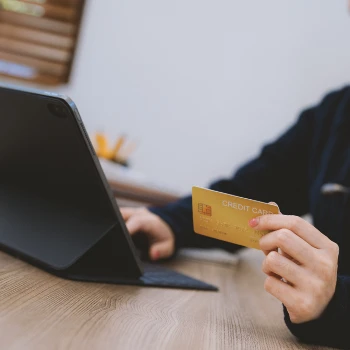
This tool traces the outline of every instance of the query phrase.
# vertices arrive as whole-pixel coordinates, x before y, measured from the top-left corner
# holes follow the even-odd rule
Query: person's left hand
[[[265,281],[265,290],[281,301],[287,308],[292,323],[301,323],[319,318],[333,297],[336,287],[339,249],[337,244],[333,242],[308,222],[296,216],[281,215],[266,215],[253,219],[248,224],[258,230],[268,230],[273,231],[260,238],[260,246],[266,256],[262,268],[264,273],[268,275]],[[278,253],[278,248],[282,250],[282,254]]]

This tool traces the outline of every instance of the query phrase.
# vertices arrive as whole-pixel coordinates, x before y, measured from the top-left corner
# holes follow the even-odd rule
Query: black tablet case
[[[116,248],[115,243],[116,228],[114,227],[105,235],[92,247],[82,255],[68,265],[59,267],[41,259],[41,257],[35,256],[24,250],[19,251],[7,245],[0,244],[2,250],[60,277],[75,280],[93,282],[156,287],[187,289],[209,291],[218,291],[217,287],[155,264],[145,263],[141,263],[142,274],[139,269],[134,260],[130,258],[130,254],[122,254],[120,250]],[[48,255],[47,249],[44,256]],[[121,244],[119,238],[117,243]],[[126,245],[124,250],[128,250]],[[56,255],[59,251],[60,250],[56,250]]]
[[[134,247],[91,145],[80,119],[75,113],[75,107],[69,105],[65,99],[32,92],[14,90],[0,87],[0,246],[4,250],[61,277],[79,280],[112,283],[208,290],[217,290],[216,287],[166,269],[152,265],[142,266],[136,255]],[[58,118],[51,113],[48,104],[57,104],[66,109],[67,114],[66,118]]]

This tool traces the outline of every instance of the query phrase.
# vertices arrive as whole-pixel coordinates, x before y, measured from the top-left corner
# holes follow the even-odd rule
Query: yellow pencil
[[[96,133],[96,153],[99,157],[106,158],[108,157],[108,152],[109,154],[108,147],[108,143],[107,139],[103,133]]]

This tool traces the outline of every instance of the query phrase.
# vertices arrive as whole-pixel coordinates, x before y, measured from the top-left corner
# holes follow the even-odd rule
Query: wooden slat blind
[[[50,85],[56,85],[68,82],[76,45],[85,0],[0,0],[0,75],[9,76],[28,81]]]

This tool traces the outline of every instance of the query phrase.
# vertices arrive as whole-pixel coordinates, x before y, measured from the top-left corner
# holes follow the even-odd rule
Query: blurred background
[[[350,76],[350,21],[345,0],[336,1],[324,0],[178,0],[174,1],[154,0],[38,0],[34,1],[0,0],[0,81],[34,86],[67,94],[76,102],[89,133],[94,141],[96,132],[103,132],[112,144],[122,135],[130,140],[128,159],[129,167],[152,183],[181,194],[189,192],[192,185],[204,186],[221,176],[228,176],[241,164],[257,154],[263,144],[274,139],[294,121],[302,109],[318,102],[325,93],[348,83]]]

